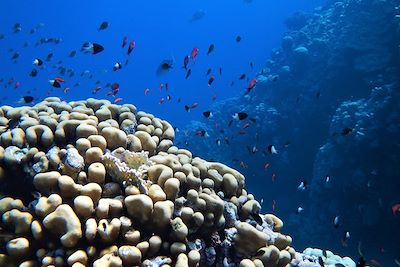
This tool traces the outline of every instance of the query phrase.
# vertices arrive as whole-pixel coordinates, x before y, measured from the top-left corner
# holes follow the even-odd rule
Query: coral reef
[[[116,105],[104,100],[89,100],[66,103],[57,98],[48,98],[34,106],[16,108],[5,106],[0,108],[0,122],[3,129],[0,140],[0,176],[2,197],[0,201],[1,230],[0,266],[180,266],[287,266],[293,260],[308,255],[296,252],[291,246],[292,238],[280,232],[283,225],[282,221],[272,214],[260,214],[260,203],[244,189],[245,178],[241,173],[221,163],[209,162],[192,156],[192,152],[173,146],[174,130],[169,123],[144,112],[137,112],[133,105]],[[354,262],[348,261],[345,266],[354,267]],[[289,266],[303,266],[294,262]],[[127,133],[123,129],[127,127],[131,130]]]

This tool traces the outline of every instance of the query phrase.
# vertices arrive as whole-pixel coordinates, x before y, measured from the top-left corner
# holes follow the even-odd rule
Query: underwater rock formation
[[[106,100],[91,99],[67,103],[53,97],[48,98],[32,107],[0,106],[0,180],[1,184],[0,215],[1,246],[0,251],[0,266],[176,266],[180,267],[211,266],[319,266],[319,257],[330,266],[340,263],[350,267],[356,266],[351,259],[337,257],[332,261],[333,254],[314,250],[298,253],[290,246],[292,238],[281,233],[282,221],[273,214],[260,214],[260,203],[244,189],[245,177],[237,171],[221,163],[209,162],[193,156],[191,152],[173,145],[174,131],[169,123],[144,112],[137,112],[136,107],[130,104],[116,105]],[[126,134],[122,129],[137,122],[136,132]]]
[[[285,220],[287,228],[292,231],[296,245],[304,247],[311,243],[315,245],[329,247],[335,246],[335,250],[350,253],[356,257],[360,252],[358,243],[371,257],[392,259],[385,264],[393,264],[393,259],[398,257],[397,243],[388,243],[389,237],[395,234],[395,241],[400,238],[397,231],[392,233],[399,218],[393,218],[390,208],[398,199],[397,187],[398,181],[398,155],[395,151],[399,143],[398,115],[400,111],[398,99],[400,64],[399,46],[400,42],[399,2],[394,0],[379,1],[345,0],[341,1],[331,1],[309,14],[297,13],[286,21],[288,30],[282,38],[281,47],[273,50],[265,67],[257,77],[257,85],[251,93],[215,103],[210,109],[215,115],[204,122],[193,122],[181,131],[185,135],[178,135],[177,142],[197,155],[230,164],[240,169],[248,177],[247,189],[264,200],[263,210],[270,210],[270,202],[277,203],[276,212]],[[311,190],[301,193],[295,191],[302,178],[309,182]],[[235,112],[247,112],[250,119],[240,122],[231,119]],[[347,248],[342,247],[341,239],[347,229],[353,234]],[[334,229],[333,225],[334,213],[340,213],[341,227]],[[356,128],[350,136],[340,136],[345,127]],[[274,145],[280,154],[271,155],[265,150],[270,145]],[[208,137],[199,137],[194,134],[199,129],[207,130]],[[304,209],[303,216],[299,216],[294,212],[300,204]],[[332,183],[326,188],[324,182],[327,175],[331,176]],[[382,221],[392,226],[382,229]],[[366,239],[365,233],[377,233]],[[348,209],[349,204],[359,210]],[[369,177],[373,182],[367,187]],[[248,128],[243,129],[245,123],[249,123]],[[365,165],[369,165],[371,170],[366,170]],[[373,112],[377,117],[367,115]],[[292,201],[286,200],[289,194]],[[383,246],[386,254],[381,253]]]

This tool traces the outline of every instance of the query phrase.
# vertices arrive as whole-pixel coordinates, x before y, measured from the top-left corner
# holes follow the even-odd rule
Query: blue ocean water
[[[228,164],[246,175],[246,188],[263,202],[262,211],[276,213],[285,223],[285,233],[292,235],[294,247],[300,250],[308,246],[321,247],[356,259],[363,255],[375,266],[395,266],[393,259],[398,258],[399,223],[398,198],[400,167],[398,154],[400,126],[399,121],[399,3],[394,0],[382,1],[266,0],[204,1],[41,1],[35,2],[6,0],[0,6],[0,70],[0,104],[16,106],[23,96],[34,96],[33,105],[48,96],[56,96],[68,102],[92,97],[135,104],[138,108],[171,122],[177,129],[177,143],[198,156]],[[105,50],[95,55],[83,53],[81,48],[84,42],[94,42],[102,45]],[[189,61],[190,76],[186,79],[187,70],[183,68],[184,57],[190,54],[195,47],[199,49],[198,55]],[[163,60],[172,61],[172,68],[161,74],[156,73]],[[239,122],[231,117],[238,111],[246,112],[249,117]],[[48,81],[57,77],[64,78],[60,88],[53,88]],[[107,95],[114,83],[119,83],[119,92],[114,96]],[[245,94],[246,89],[255,77],[258,83],[250,94]],[[34,66],[32,62],[36,57],[44,60],[43,67]],[[130,41],[136,42],[131,55],[126,54]],[[203,116],[203,111],[213,111],[214,117],[208,119]],[[122,69],[113,72],[113,65],[118,62],[122,64]],[[102,22],[109,23],[105,30],[97,30]],[[15,23],[20,23],[21,31],[13,32]],[[34,67],[38,72],[36,77],[28,76]],[[271,145],[278,150],[277,154],[271,153]],[[211,85],[207,84],[212,75],[215,79]],[[124,37],[129,41],[121,48]],[[188,113],[184,106],[193,106]],[[215,47],[207,56],[210,45]],[[77,51],[74,57],[69,56],[72,51]],[[339,226],[333,224],[338,216]],[[348,231],[351,238],[343,238]],[[45,60],[51,52],[53,58]],[[299,10],[298,16],[290,16]]]

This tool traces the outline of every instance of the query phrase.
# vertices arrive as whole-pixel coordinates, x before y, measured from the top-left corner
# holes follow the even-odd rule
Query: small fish
[[[54,55],[53,53],[49,53],[46,58],[45,60],[47,61],[51,61]]]
[[[102,87],[100,86],[98,86],[94,88],[92,92],[92,94],[96,94],[99,90],[101,90]]]
[[[246,89],[246,93],[250,93],[251,90],[255,87],[257,82],[256,78],[253,78],[250,82]]]
[[[184,57],[184,61],[182,62],[184,62],[183,66],[184,70],[185,68],[186,70],[189,63],[190,57],[191,56],[187,55]]]
[[[271,77],[271,81],[273,82],[275,82],[279,79],[279,75],[274,75]]]
[[[230,86],[233,86],[234,85],[234,81],[231,81]]]
[[[278,152],[275,147],[274,145],[269,145],[267,148],[269,153],[272,154],[278,154]]]
[[[197,21],[201,19],[205,16],[206,12],[204,10],[200,9],[193,13],[191,19],[188,21],[192,23],[193,22]]]
[[[21,31],[22,29],[22,27],[20,23],[15,23],[13,27],[13,33],[16,33]]]
[[[248,63],[250,64],[250,68],[253,69],[254,67],[254,66],[253,62]]]
[[[344,234],[343,238],[342,239],[342,244],[343,246],[347,246],[347,243],[351,236],[350,237],[350,232],[346,231]]]
[[[220,66],[219,71],[219,75],[222,76],[222,68]]]
[[[360,257],[357,262],[356,265],[356,267],[366,267],[366,263],[363,257]]]
[[[188,69],[186,75],[185,74],[185,79],[188,79],[191,74],[191,69]]]
[[[159,102],[159,104],[163,104],[165,102],[165,98],[162,97]]]
[[[73,50],[69,53],[69,57],[73,58],[74,57],[75,57],[77,52],[75,51],[77,50]]]
[[[296,210],[296,214],[300,214],[304,209],[304,207],[303,209],[300,205]]]
[[[10,58],[13,60],[17,60],[19,58],[20,54],[18,52],[14,52],[13,56]]]
[[[264,169],[268,169],[270,165],[268,162],[264,164]]]
[[[250,123],[245,123],[242,127],[242,129],[247,129],[250,125]]]
[[[216,143],[219,147],[221,144],[221,140],[220,139],[216,139]]]
[[[171,95],[168,94],[166,98],[167,98],[168,102],[169,101],[172,99]]]
[[[111,89],[114,91],[118,91],[120,87],[121,86],[117,83],[113,83],[111,86]]]
[[[211,73],[212,69],[210,68],[209,68],[206,73],[206,77],[207,76]]]
[[[135,41],[131,41],[129,44],[127,53],[129,56],[135,47],[136,46]]]
[[[377,266],[381,266],[380,262],[379,262],[375,259],[370,259],[371,266],[372,265]]]
[[[325,177],[325,182],[327,185],[330,181],[330,177],[331,176],[327,175]]]
[[[126,36],[124,36],[121,47],[124,48],[128,42],[128,37]]]
[[[208,86],[212,86],[211,85],[215,79],[215,77],[213,76],[211,76],[208,81]]]
[[[64,89],[64,93],[68,93],[70,91],[70,87],[65,87]]]
[[[49,83],[54,87],[57,88],[61,88],[61,86],[60,82],[56,81],[58,80],[52,79],[48,81],[50,82]]]
[[[30,73],[29,76],[32,77],[36,77],[38,73],[38,71],[34,68],[33,68]]]
[[[335,217],[333,221],[334,228],[338,228],[340,226],[339,217],[340,216],[335,216]]]
[[[242,120],[246,119],[248,116],[249,115],[245,112],[237,112],[239,113],[235,113],[232,117],[233,119],[241,121]]]
[[[148,94],[150,91],[149,87],[148,89],[147,87],[144,91],[144,95],[148,95]]]
[[[35,58],[32,64],[39,66],[43,65],[43,60],[42,60],[39,58]]]
[[[246,73],[245,75],[244,73],[240,75],[238,79],[241,80],[245,79],[246,77]]]
[[[211,118],[213,115],[214,114],[210,111],[204,111],[203,114],[203,116],[207,118]]]
[[[20,104],[28,104],[33,102],[34,98],[35,97],[29,96],[24,96],[17,102]]]
[[[212,44],[208,47],[207,55],[208,55],[214,50],[215,46],[216,45]]]
[[[243,38],[239,35],[237,35],[235,39],[235,40],[238,44],[242,39]]]
[[[207,132],[208,131],[206,131],[203,129],[196,131],[195,135],[201,137],[207,137],[209,136]]]
[[[119,98],[121,97],[117,98],[112,102],[115,104],[116,104],[122,101],[123,99],[124,98]]]
[[[199,52],[199,48],[196,47],[192,49],[191,53],[191,57],[194,62]]]
[[[354,129],[352,128],[346,127],[342,130],[341,134],[342,136],[346,136],[352,133]]]
[[[193,104],[189,107],[192,109],[198,107],[198,103],[196,102],[192,103]]]
[[[116,62],[113,67],[113,71],[116,71],[122,69],[122,64],[120,62]]]
[[[395,204],[391,207],[392,213],[395,217],[399,212],[400,214],[400,203],[396,203],[398,204]]]
[[[307,181],[303,180],[303,182],[302,180],[297,188],[299,191],[305,191],[303,190],[307,189],[308,185]]]
[[[166,73],[173,68],[174,61],[170,59],[164,59],[160,64],[156,72],[156,73],[158,76]]]
[[[109,27],[109,23],[107,21],[103,21],[100,25],[97,30],[99,31],[107,29]]]
[[[276,207],[276,201],[274,200],[272,200],[272,211],[275,211]]]
[[[104,49],[105,48],[101,45],[97,43],[87,42],[86,42],[82,44],[81,50],[85,53],[90,53],[94,55],[99,53],[103,51]]]

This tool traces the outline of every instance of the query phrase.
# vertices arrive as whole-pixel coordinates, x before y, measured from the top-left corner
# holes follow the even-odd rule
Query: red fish
[[[211,85],[215,79],[215,77],[213,76],[211,76],[208,81],[208,86],[212,86]]]
[[[65,87],[64,92],[64,93],[68,93],[70,91],[70,87]]]
[[[265,169],[266,169],[271,165],[269,163],[265,163],[264,168]]]
[[[371,259],[370,261],[371,265],[376,266],[381,266],[380,262],[379,262],[375,259]]]
[[[187,68],[190,58],[189,54],[188,56],[187,54],[184,58],[184,62],[183,60],[184,63],[183,68],[186,69],[187,69]]]
[[[113,91],[110,91],[105,94],[108,96],[113,96],[114,95]]]
[[[393,215],[397,215],[397,213],[400,213],[400,203],[393,205],[391,209],[392,209],[392,211]]]
[[[129,44],[127,55],[128,54],[129,56],[135,47],[135,41],[131,41]]]
[[[191,56],[191,57],[194,62],[196,57],[197,57],[199,50],[199,48],[196,48],[196,47],[192,49]]]
[[[164,88],[164,84],[162,83],[160,83],[159,87],[160,91]]]
[[[54,80],[60,82],[65,82],[65,80],[60,77],[55,77]]]
[[[192,104],[190,108],[192,109],[198,107],[198,104],[199,103],[196,102],[192,103]]]
[[[246,89],[246,93],[249,93],[255,86],[257,82],[256,78],[252,79]]]
[[[14,88],[16,89],[20,87],[21,84],[18,80],[15,84]]]
[[[147,87],[144,91],[144,95],[147,95],[150,91],[149,87],[148,89]]]
[[[119,90],[119,86],[120,87],[118,83],[114,83],[111,85],[111,89],[114,90],[112,91]]]
[[[242,127],[242,129],[245,129],[249,127],[250,125],[250,123],[245,123]]]
[[[276,201],[274,200],[272,200],[272,211],[275,211],[276,205]]]
[[[159,104],[163,104],[165,102],[165,98],[161,98],[159,102]]]
[[[101,88],[101,86],[97,86],[92,92],[94,94],[96,94]]]
[[[120,102],[124,99],[123,98],[119,98],[121,97],[117,98],[112,102],[115,104]]]
[[[122,48],[124,48],[128,42],[128,38],[126,35],[123,39],[122,46]]]

